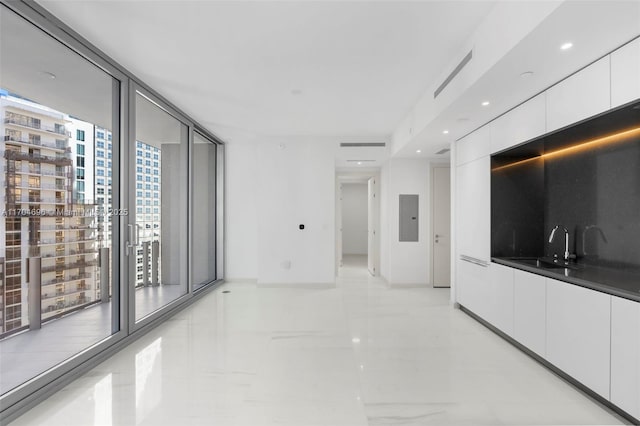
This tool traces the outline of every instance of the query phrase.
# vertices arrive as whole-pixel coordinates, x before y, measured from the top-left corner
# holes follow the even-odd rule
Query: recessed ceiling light
[[[447,130],[443,130],[442,134],[443,132],[443,134],[447,134],[450,132]]]
[[[358,160],[357,164],[360,165],[363,163],[359,161]]]
[[[528,78],[532,76],[534,73],[531,71],[526,71],[522,73],[521,72],[520,77],[524,78]]]
[[[573,43],[571,42],[566,42],[560,46],[561,50],[566,50],[570,49],[573,45]]]
[[[416,149],[416,153],[419,153],[417,154],[421,153],[421,151],[419,148],[417,151]]]
[[[483,101],[481,105],[483,106],[487,106],[491,104],[490,103],[489,101]]]
[[[43,71],[42,74],[51,79],[56,79],[56,75],[52,73],[47,71]]]

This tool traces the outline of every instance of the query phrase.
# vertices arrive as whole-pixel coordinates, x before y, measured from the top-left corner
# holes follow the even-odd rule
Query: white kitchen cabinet
[[[461,139],[456,142],[456,165],[461,165],[473,161],[490,154],[490,150],[491,134],[489,125],[485,125],[477,130]]]
[[[546,352],[546,279],[542,276],[519,270],[514,270],[514,332],[513,337],[517,341],[540,356],[545,358]]]
[[[490,299],[488,295],[489,290],[488,286],[489,282],[489,268],[488,264],[480,264],[459,259],[456,262],[457,267],[456,276],[456,301],[463,306],[482,318],[486,320],[490,309]]]
[[[512,110],[501,116],[491,123],[491,140],[490,147],[491,153],[493,153],[515,146],[526,141],[542,135],[546,132],[546,94],[543,92]]]
[[[640,303],[612,296],[611,315],[611,402],[615,404],[636,418],[640,420]]]
[[[486,156],[456,167],[456,244],[457,258],[462,254],[488,263],[490,259],[490,158]]]
[[[492,263],[490,266],[490,278],[488,286],[489,287],[487,297],[490,303],[487,321],[506,334],[513,337],[514,321],[514,269],[503,265]]]
[[[611,54],[611,99],[612,107],[616,107],[640,98],[640,38],[625,45]]]
[[[548,89],[546,93],[546,114],[547,132],[555,130],[608,110],[611,105],[610,98],[611,92],[610,87],[610,57],[606,56]]]
[[[546,278],[546,357],[548,361],[600,395],[609,399],[610,372],[611,296],[606,294],[567,283]]]

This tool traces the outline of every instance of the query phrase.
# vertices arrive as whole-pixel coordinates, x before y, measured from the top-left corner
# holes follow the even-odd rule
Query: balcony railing
[[[9,160],[17,160],[43,163],[41,162],[65,166],[71,166],[72,162],[70,154],[66,154],[61,156],[55,156],[55,157],[32,153],[28,153],[17,151],[12,150],[8,150],[4,152],[4,157]]]
[[[71,237],[50,239],[52,238],[38,240],[37,244],[43,245],[62,244],[74,244],[72,243],[85,244],[90,243],[95,241],[95,238],[88,236],[72,238]]]
[[[10,202],[17,203],[26,203],[59,204],[65,204],[67,203],[64,198],[44,197],[39,197],[33,196],[27,197],[23,196],[19,198],[17,197],[12,197],[11,200],[7,200]]]
[[[79,298],[75,300],[64,303],[59,303],[55,305],[50,305],[43,309],[43,313],[48,313],[76,307],[88,304],[92,302],[90,298],[84,297],[86,298]]]
[[[41,272],[48,272],[73,269],[90,266],[97,266],[97,260],[93,260],[85,261],[79,261],[72,263],[66,263],[62,265],[54,265],[43,267],[41,267]]]
[[[40,140],[34,139],[20,138],[16,136],[12,135],[4,135],[4,142],[14,142],[24,144],[51,149],[64,151],[71,154],[71,148],[67,146],[62,146],[61,144],[44,142]]]
[[[97,253],[97,249],[93,248],[87,248],[83,250],[62,250],[58,252],[52,253],[42,253],[41,257],[44,259],[53,258],[65,257],[79,255],[84,255],[93,254]]]
[[[43,170],[39,167],[29,167],[25,165],[21,167],[9,166],[3,166],[1,170],[10,173],[22,173],[27,174],[27,173],[43,175],[44,176],[53,176],[61,178],[75,178],[73,171],[59,172],[47,170]]]
[[[65,224],[61,225],[49,225],[43,226],[38,230],[39,232],[60,231],[72,231],[77,232],[87,230],[94,230],[98,228],[95,226],[91,226],[90,224],[86,225],[68,225]],[[81,217],[84,218],[84,216]]]
[[[35,122],[25,117],[24,119],[14,118],[5,118],[4,123],[16,125],[33,129],[45,131],[68,137],[71,137],[71,132],[68,132],[64,126],[46,126],[39,122]]]
[[[65,283],[69,283],[83,279],[90,278],[90,276],[84,277],[73,276],[68,278],[58,278],[42,283],[42,287],[43,287]],[[53,297],[56,295],[61,295],[54,289],[44,289],[42,293],[42,297]],[[91,286],[88,284],[79,284],[73,288],[73,292],[84,291],[91,290]],[[90,275],[88,274],[82,274],[85,275]],[[68,291],[72,289],[67,289]]]

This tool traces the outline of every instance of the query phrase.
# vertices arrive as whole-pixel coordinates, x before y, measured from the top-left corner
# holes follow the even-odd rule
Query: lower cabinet
[[[514,339],[541,357],[546,357],[546,278],[538,275],[519,270],[514,270],[514,301],[513,305],[514,317]]]
[[[489,269],[488,265],[483,265],[459,259],[457,261],[457,285],[456,294],[457,302],[475,314],[486,320],[489,309],[490,300],[487,296],[489,279]]]
[[[603,397],[609,399],[610,374],[611,322],[611,296],[571,284],[547,278],[546,283],[546,359],[551,363]]]
[[[640,303],[612,296],[611,314],[611,402],[618,406],[636,418],[640,420]]]
[[[488,285],[488,290],[487,299],[489,299],[490,305],[488,311],[486,320],[503,332],[513,338],[514,328],[514,274],[515,270],[512,268],[493,263],[490,266],[490,281]]]
[[[640,303],[502,265],[494,263],[487,266],[458,259],[457,264],[457,301],[466,308],[589,388],[636,418],[640,419]]]

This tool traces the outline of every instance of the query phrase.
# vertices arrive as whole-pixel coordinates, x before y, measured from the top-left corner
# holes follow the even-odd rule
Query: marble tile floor
[[[4,393],[29,380],[111,335],[111,303],[101,303],[85,308],[44,324],[41,329],[23,332],[0,340],[0,393]],[[182,286],[159,286],[157,287],[142,287],[136,290],[136,312],[138,318],[143,318],[186,292]]]
[[[16,420],[11,426],[40,425],[227,425],[231,426],[292,425],[412,425],[621,424],[621,420],[462,312],[450,306],[448,289],[416,288],[389,288],[379,279],[371,277],[364,268],[345,262],[335,289],[258,288],[255,284],[227,283],[156,328]]]

